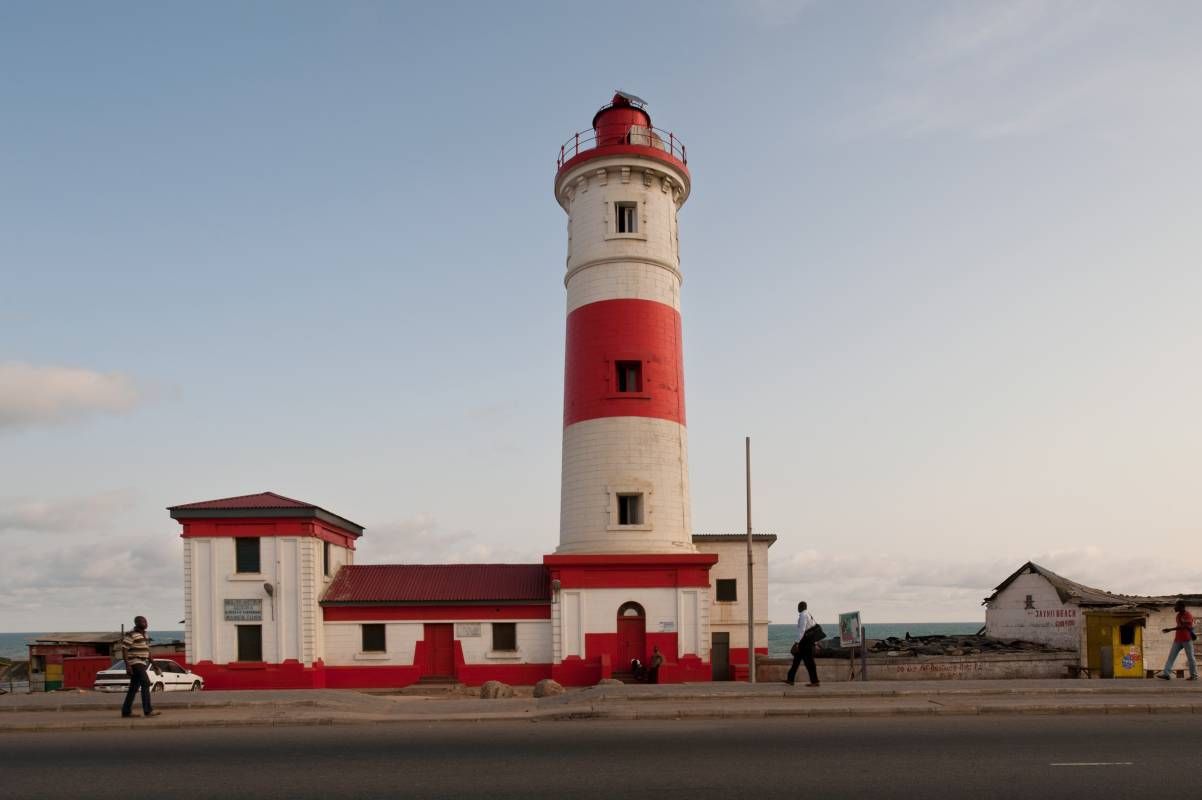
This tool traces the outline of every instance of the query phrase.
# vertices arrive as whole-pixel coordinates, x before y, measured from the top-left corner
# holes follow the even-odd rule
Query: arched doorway
[[[637,658],[641,661],[646,662],[646,645],[645,634],[646,618],[644,608],[636,602],[626,602],[617,611],[617,650],[618,662],[614,665],[616,669],[623,672],[627,670],[632,659]]]

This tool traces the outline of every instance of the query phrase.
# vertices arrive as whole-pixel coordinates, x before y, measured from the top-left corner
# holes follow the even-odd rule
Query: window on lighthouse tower
[[[642,363],[638,361],[616,361],[616,384],[618,392],[642,392]]]
[[[643,494],[631,494],[619,494],[617,498],[618,504],[618,525],[643,525]]]
[[[637,233],[637,203],[633,202],[616,202],[615,207],[616,233]]]

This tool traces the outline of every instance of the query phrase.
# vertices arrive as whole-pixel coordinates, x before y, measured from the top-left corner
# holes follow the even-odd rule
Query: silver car
[[[167,659],[155,659],[149,673],[153,692],[168,691],[199,691],[203,689],[203,678],[189,671],[177,663]],[[119,660],[96,674],[93,690],[108,692],[124,692],[128,689],[130,680],[127,674],[124,660]]]

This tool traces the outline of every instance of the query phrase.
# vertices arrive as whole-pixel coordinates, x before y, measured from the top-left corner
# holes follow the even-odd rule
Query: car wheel
[[[195,681],[191,687],[191,691],[202,691],[202,685],[200,681]]]
[[[162,692],[164,689],[164,684],[160,682],[161,683],[155,683],[152,688],[152,692]]]

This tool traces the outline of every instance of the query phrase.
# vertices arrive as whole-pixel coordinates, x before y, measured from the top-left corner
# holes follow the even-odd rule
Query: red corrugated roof
[[[246,495],[185,504],[171,507],[172,510],[232,510],[282,508],[320,508],[314,504],[296,500],[282,496],[273,492],[264,492],[256,494]]]
[[[323,604],[350,603],[421,603],[486,602],[550,602],[549,576],[546,568],[540,564],[451,564],[439,565],[406,564],[402,565],[344,565],[338,572],[322,600]]]

